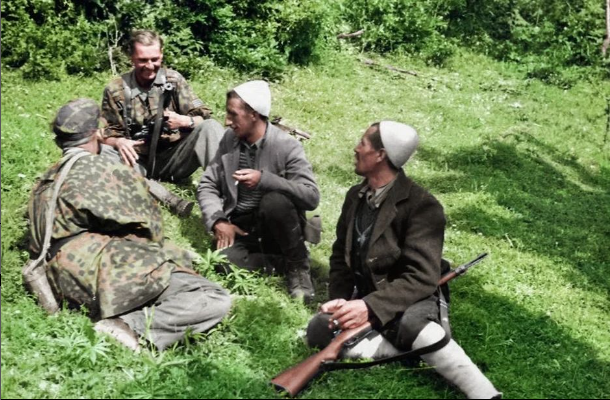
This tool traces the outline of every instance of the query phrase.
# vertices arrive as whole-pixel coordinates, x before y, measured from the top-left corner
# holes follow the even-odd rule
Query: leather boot
[[[306,304],[312,301],[315,293],[310,274],[309,258],[306,258],[298,261],[290,261],[286,260],[285,267],[285,271],[288,291],[291,297],[297,299],[302,299]]]
[[[194,206],[194,202],[183,199],[171,192],[158,182],[150,179],[146,179],[150,193],[159,201],[167,206],[171,212],[176,214],[181,217],[189,217]]]

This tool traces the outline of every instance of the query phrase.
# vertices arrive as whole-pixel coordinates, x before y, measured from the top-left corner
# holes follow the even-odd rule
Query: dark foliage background
[[[131,30],[146,28],[157,30],[166,38],[165,54],[167,63],[188,75],[203,71],[209,62],[235,68],[241,71],[270,78],[278,77],[289,64],[307,64],[321,60],[324,51],[336,45],[334,38],[337,33],[365,29],[364,35],[353,42],[362,50],[383,53],[403,53],[416,56],[433,65],[444,65],[459,46],[465,46],[498,59],[520,63],[530,77],[561,84],[571,79],[578,68],[596,69],[606,74],[610,63],[602,58],[600,48],[605,29],[605,3],[601,0],[352,0],[145,0],[141,1],[121,0],[11,0],[2,2],[2,58],[6,66],[22,69],[25,78],[59,79],[63,74],[90,73],[110,68],[110,55],[120,71],[128,63],[121,51]]]

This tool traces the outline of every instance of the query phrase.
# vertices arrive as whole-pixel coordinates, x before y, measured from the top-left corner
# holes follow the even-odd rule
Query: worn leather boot
[[[310,274],[309,258],[297,261],[286,261],[285,267],[285,271],[288,290],[291,297],[297,299],[302,299],[306,304],[312,301],[315,293]]]
[[[150,193],[158,200],[167,206],[171,212],[176,214],[181,217],[189,217],[194,206],[194,202],[183,199],[171,192],[158,182],[150,179],[146,179]]]

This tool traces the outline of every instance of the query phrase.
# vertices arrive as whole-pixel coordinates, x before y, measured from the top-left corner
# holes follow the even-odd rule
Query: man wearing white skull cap
[[[214,234],[217,248],[221,250],[234,265],[251,270],[276,271],[285,273],[290,295],[308,302],[314,297],[314,290],[310,274],[309,258],[303,235],[303,224],[305,220],[305,211],[315,209],[319,202],[319,193],[310,163],[306,159],[303,148],[297,140],[269,123],[268,119],[271,106],[271,96],[268,84],[263,81],[250,81],[236,87],[227,93],[225,125],[229,126],[220,144],[218,152],[202,178],[197,191],[197,195],[207,229]]]
[[[433,196],[406,176],[402,168],[415,151],[419,142],[417,132],[410,126],[392,120],[370,125],[355,149],[355,172],[365,178],[362,183],[351,188],[346,197],[337,228],[337,236],[330,259],[329,294],[331,300],[320,306],[320,313],[311,320],[306,334],[309,346],[323,348],[332,340],[337,329],[352,329],[370,321],[374,331],[356,345],[344,352],[343,357],[356,358],[364,357],[378,359],[397,355],[403,352],[433,346],[420,357],[450,382],[458,387],[470,398],[501,398],[500,394],[455,341],[451,339],[449,325],[438,305],[449,288],[437,286],[442,273],[449,269],[448,263],[442,259],[445,223],[445,218],[442,206]]]

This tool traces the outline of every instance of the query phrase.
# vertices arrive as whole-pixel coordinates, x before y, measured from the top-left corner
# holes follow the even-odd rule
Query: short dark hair
[[[380,127],[380,123],[377,122],[372,124],[369,129],[373,128],[373,132],[369,133],[367,137],[372,146],[376,151],[381,151],[379,150],[385,149],[381,138]],[[393,164],[387,155],[387,150],[386,152],[386,159],[389,166],[395,171],[399,171],[400,169],[393,165]]]
[[[131,33],[129,41],[127,45],[127,52],[129,56],[133,55],[135,48],[135,44],[138,43],[145,46],[149,46],[154,44],[159,43],[161,51],[163,48],[163,39],[155,32],[151,30],[136,30]]]
[[[371,144],[376,151],[378,151],[384,149],[380,134],[380,123],[373,123],[369,128],[369,129],[373,128],[374,130],[368,135],[368,139]]]
[[[248,112],[254,112],[258,114],[262,120],[267,121],[268,117],[262,115],[255,110],[246,102],[239,96],[235,90],[230,90],[232,91],[227,92],[226,98],[227,102],[231,99],[239,99],[243,105],[243,108]]]

